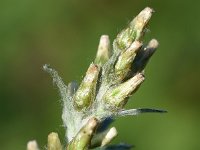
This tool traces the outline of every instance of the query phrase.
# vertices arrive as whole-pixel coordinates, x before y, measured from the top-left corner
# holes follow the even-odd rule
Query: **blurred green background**
[[[151,60],[146,70],[146,80],[138,92],[133,96],[128,104],[127,108],[149,107],[156,108],[162,108],[168,110],[168,114],[146,114],[135,117],[120,118],[115,124],[119,131],[119,137],[113,142],[125,142],[136,145],[135,150],[200,150],[200,100],[199,102],[200,94],[199,88],[200,82],[200,29],[199,31],[200,23],[199,11],[200,1],[196,0],[169,0],[167,1],[155,0],[49,0],[1,0],[0,3],[0,146],[0,150],[21,150],[26,149],[26,144],[28,140],[36,139],[41,147],[45,149],[46,139],[49,132],[54,131],[58,132],[61,138],[64,139],[64,130],[62,126],[61,113],[61,104],[59,95],[55,86],[52,85],[52,80],[47,73],[42,70],[42,65],[46,63],[56,68],[66,83],[73,80],[81,81],[82,78],[89,64],[95,56],[99,38],[103,34],[109,34],[112,41],[118,32],[126,26],[128,22],[146,6],[152,7],[156,12],[151,19],[149,27],[150,31],[146,36],[146,41],[152,38],[156,38],[160,41],[160,46],[158,50]]]

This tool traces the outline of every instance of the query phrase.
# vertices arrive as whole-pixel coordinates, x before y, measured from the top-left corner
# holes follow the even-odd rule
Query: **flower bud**
[[[48,146],[47,144],[48,150],[62,150],[62,146],[60,142],[60,140],[57,133],[52,132],[52,134],[51,132],[48,136]]]
[[[39,150],[37,142],[34,140],[33,141],[29,141],[27,144],[27,150]]]
[[[104,98],[105,103],[106,103],[111,107],[115,108],[119,108],[123,107],[126,102],[126,98],[130,96],[132,93],[136,91],[136,90],[141,84],[144,80],[144,75],[142,73],[138,73],[133,77],[125,82],[107,91]]]
[[[94,99],[96,90],[96,84],[98,79],[99,71],[100,71],[98,66],[94,64],[91,64],[88,69],[84,78],[80,86],[76,92],[74,96],[74,101],[75,107],[79,110],[88,108],[91,104]]]
[[[67,150],[87,150],[89,145],[90,145],[90,144],[93,134],[95,131],[97,127],[98,121],[96,118],[91,118],[86,124],[86,125],[82,127],[80,131],[78,133],[69,144],[67,147]]]
[[[104,146],[108,144],[116,137],[118,133],[115,127],[112,127],[107,133],[103,139],[101,145],[102,146]]]
[[[116,40],[119,48],[122,50],[126,49],[131,45],[134,40],[139,40],[143,34],[144,32],[145,27],[150,19],[152,15],[153,10],[151,8],[147,7],[143,10],[132,20],[127,28],[121,31],[121,33],[119,33]]]
[[[136,32],[136,40],[140,39],[141,35],[142,37],[141,32],[142,34],[151,17],[153,12],[155,11],[151,8],[147,7],[141,11],[134,19],[130,24],[130,26],[132,26]]]
[[[126,51],[122,52],[118,59],[116,64],[115,67],[115,73],[122,81],[126,76],[129,71],[130,71],[131,65],[135,57],[137,52],[142,45],[139,41],[136,41],[132,43],[132,44]]]
[[[100,40],[97,52],[96,58],[94,62],[96,63],[94,64],[99,64],[101,66],[107,62],[110,56],[110,43],[109,36],[107,35],[102,35],[100,39]]]

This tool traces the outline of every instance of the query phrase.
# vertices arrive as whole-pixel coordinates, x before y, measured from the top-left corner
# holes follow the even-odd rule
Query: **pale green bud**
[[[88,150],[88,148],[90,144],[93,134],[95,131],[97,127],[98,121],[96,118],[91,118],[86,124],[86,125],[82,127],[80,131],[78,133],[69,144],[67,147],[67,150]]]
[[[147,7],[141,11],[133,20],[132,22],[131,20],[130,26],[133,27],[136,32],[136,35],[135,39],[138,40],[139,40],[143,33],[143,31],[148,23],[152,15],[152,13],[155,11],[152,9],[153,8]]]
[[[107,62],[110,56],[110,43],[109,36],[107,35],[102,35],[100,39],[100,40],[97,52],[95,62],[94,60],[95,64],[99,64],[101,66]]]
[[[129,71],[130,71],[132,63],[135,57],[137,52],[140,48],[143,45],[138,41],[134,41],[129,48],[125,51],[123,51],[119,57],[115,66],[115,73],[122,81],[126,76]]]
[[[91,64],[88,69],[84,78],[80,86],[76,92],[74,96],[74,101],[75,107],[79,110],[85,109],[89,107],[93,101],[95,96],[96,89],[96,85],[98,78],[99,72],[100,70],[98,66],[94,64]]]
[[[106,145],[110,143],[117,135],[118,134],[116,129],[117,128],[113,127],[111,128],[110,128],[104,131],[98,133],[94,135],[94,137],[92,139],[91,144],[91,148],[92,148],[96,147],[101,146],[101,147]]]
[[[126,98],[130,96],[132,93],[136,91],[136,90],[141,84],[144,80],[144,75],[142,73],[138,73],[133,77],[125,82],[107,91],[104,98],[105,103],[106,103],[111,107],[115,108],[119,108],[123,107],[126,102]]]
[[[62,146],[59,138],[57,133],[53,132],[48,135],[48,140],[47,149],[50,150],[62,150]]]
[[[144,32],[145,27],[150,19],[152,15],[153,10],[151,8],[147,7],[143,10],[132,20],[127,28],[121,31],[121,33],[119,33],[116,39],[118,47],[122,50],[126,49],[131,45],[134,40],[139,40],[143,34]]]
[[[115,127],[112,127],[107,133],[103,139],[101,145],[102,147],[108,144],[116,137],[118,133]]]
[[[34,140],[33,141],[29,141],[27,144],[27,150],[39,150],[37,142]]]

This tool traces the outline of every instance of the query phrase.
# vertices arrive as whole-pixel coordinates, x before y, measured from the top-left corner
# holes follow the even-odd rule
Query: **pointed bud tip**
[[[109,36],[107,35],[102,35],[100,38],[100,43],[103,43],[104,46],[104,44],[107,45],[110,41],[109,40]]]
[[[107,62],[110,56],[110,40],[108,35],[102,35],[100,38],[100,40],[96,56],[94,63],[95,61],[95,63],[100,65],[101,66]]]
[[[48,135],[48,139],[54,140],[58,139],[58,134],[54,132],[53,132]]]
[[[149,7],[147,7],[145,8],[140,12],[138,16],[144,17],[144,20],[146,20],[151,17],[152,13],[156,12],[151,8]]]
[[[101,55],[105,57],[104,54],[105,56],[105,52],[107,56],[108,55],[110,46],[110,40],[108,35],[102,35],[100,38],[100,40],[98,48],[97,56],[101,56]]]
[[[156,49],[159,45],[158,41],[155,39],[153,39],[149,42],[148,47],[153,48],[155,48]]]
[[[94,64],[91,64],[88,69],[87,73],[96,73],[98,70],[98,66]]]
[[[88,128],[90,128],[91,129],[96,128],[97,124],[98,124],[98,120],[97,119],[93,117],[94,118],[89,119],[88,124]]]
[[[104,146],[108,144],[116,137],[118,133],[115,127],[112,127],[107,133],[103,140],[102,141],[101,147],[102,146]]]
[[[132,26],[134,26],[134,28],[140,32],[142,31],[150,19],[151,17],[153,12],[154,12],[152,8],[148,7],[147,7],[141,11],[131,23]]]
[[[92,63],[89,67],[86,73],[86,75],[84,79],[84,82],[90,82],[88,83],[93,82],[94,82],[94,79],[95,81],[97,77],[99,72],[99,67],[96,65]]]
[[[48,142],[47,146],[49,150],[61,150],[62,148],[62,147],[58,134],[54,132],[53,132],[49,134],[48,137]]]
[[[116,136],[117,136],[118,133],[116,128],[114,127],[112,127],[107,134],[106,137],[110,139]]]
[[[27,150],[39,150],[37,142],[34,140],[33,141],[29,141],[27,144]]]
[[[147,6],[147,7],[142,10],[144,11],[153,13],[154,12],[155,12],[153,8]]]

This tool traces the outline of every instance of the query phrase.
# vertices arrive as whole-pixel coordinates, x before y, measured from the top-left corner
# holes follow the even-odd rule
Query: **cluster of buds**
[[[145,33],[147,25],[152,15],[153,11],[151,8],[147,7],[138,14],[130,23],[127,28],[126,28],[119,33],[113,43],[113,47],[111,49],[109,37],[106,34],[101,36],[96,57],[93,63],[91,63],[81,84],[79,85],[75,82],[70,83],[66,86],[55,70],[46,65],[44,66],[44,70],[51,74],[56,85],[58,86],[63,103],[63,112],[62,117],[64,125],[66,128],[66,138],[68,142],[67,146],[63,146],[68,150],[78,150],[97,149],[101,150],[110,149],[119,149],[124,150],[132,148],[128,145],[122,144],[109,146],[109,144],[117,135],[117,131],[115,127],[108,128],[108,126],[117,116],[136,115],[145,112],[165,112],[161,110],[144,108],[145,109],[135,109],[125,110],[124,107],[127,102],[129,97],[137,90],[144,80],[144,69],[148,61],[158,46],[157,40],[153,39],[146,45],[143,44],[142,39]],[[47,150],[60,150],[64,148],[61,145],[57,133],[51,133],[48,137]],[[28,148],[28,150],[32,150],[34,149]],[[35,146],[37,148],[36,143]]]

